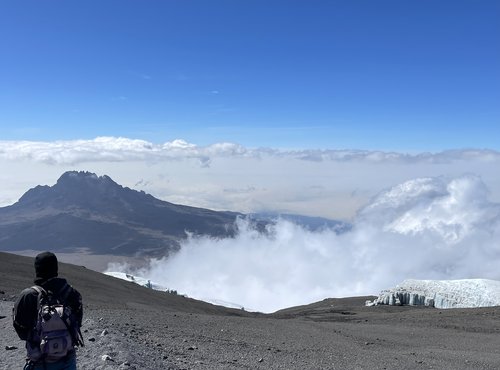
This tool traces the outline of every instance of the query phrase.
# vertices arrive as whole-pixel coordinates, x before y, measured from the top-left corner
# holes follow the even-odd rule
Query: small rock
[[[0,290],[0,294],[4,294],[6,293],[2,290]]]
[[[104,329],[101,334],[101,336],[104,336],[110,333],[108,331],[107,329]]]
[[[10,346],[8,345],[4,348],[7,350],[15,350],[19,348],[15,346]]]
[[[7,317],[7,316],[0,315],[0,319],[3,319]]]
[[[259,358],[258,361],[259,363],[263,362],[263,358]]]
[[[195,350],[198,348],[195,346],[191,346],[186,349],[190,350]]]
[[[95,337],[92,337],[88,338],[88,341],[91,342],[95,342],[96,338],[95,340]]]
[[[104,361],[109,361],[114,362],[114,361],[111,356],[110,356],[106,354],[104,355],[100,358]]]

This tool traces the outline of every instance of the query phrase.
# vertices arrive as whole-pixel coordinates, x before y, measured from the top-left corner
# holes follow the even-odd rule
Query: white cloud
[[[486,278],[500,280],[500,243],[500,205],[488,200],[485,185],[476,176],[464,176],[447,180],[443,178],[429,178],[412,180],[383,192],[361,211],[351,231],[338,235],[331,231],[312,232],[285,221],[280,221],[265,234],[260,234],[243,222],[239,223],[240,233],[233,239],[190,238],[176,255],[151,262],[150,269],[139,273],[154,281],[199,299],[217,299],[240,304],[247,308],[266,312],[332,297],[378,294],[380,290],[391,287],[407,278],[426,279]]]
[[[448,181],[442,178],[424,178],[413,180],[397,186],[376,197],[371,204],[363,209],[360,213],[360,219],[369,219],[371,224],[377,224],[387,231],[407,235],[417,235],[425,233],[435,233],[450,244],[460,242],[473,230],[480,228],[487,228],[489,224],[499,222],[500,210],[500,204],[489,203],[487,189],[478,176],[468,175]],[[384,218],[380,218],[380,214],[385,214]],[[387,222],[388,215],[392,218]]]
[[[92,140],[77,140],[46,142],[24,141],[0,141],[0,156],[9,159],[27,159],[54,164],[74,164],[97,161],[112,161],[174,159],[208,158],[227,157],[253,157],[257,158],[268,157],[283,158],[316,162],[354,162],[377,163],[447,163],[464,160],[476,160],[486,162],[500,162],[500,152],[489,150],[451,150],[438,153],[424,153],[412,155],[392,152],[353,150],[281,150],[270,148],[246,148],[240,145],[232,143],[217,143],[207,146],[199,146],[179,139],[161,144],[156,144],[142,140],[119,137],[98,137]]]

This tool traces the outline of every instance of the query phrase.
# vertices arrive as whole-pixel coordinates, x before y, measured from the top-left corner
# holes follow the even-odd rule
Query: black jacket
[[[18,335],[21,340],[28,340],[31,332],[36,325],[38,313],[37,314],[38,294],[36,290],[31,287],[22,291],[15,304],[13,310],[13,325]],[[80,294],[77,290],[70,286],[70,290],[65,303],[70,307],[79,327],[81,326],[83,315],[82,298]],[[67,283],[66,279],[56,277],[46,280],[37,278],[33,283],[56,295],[64,288]]]

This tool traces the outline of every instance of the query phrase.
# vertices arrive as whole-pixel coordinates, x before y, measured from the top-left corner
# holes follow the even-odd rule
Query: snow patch
[[[103,274],[110,276],[131,282],[135,283],[139,285],[151,289],[166,292],[177,292],[170,289],[163,285],[153,282],[150,280],[143,277],[122,272],[108,271]],[[244,310],[251,311],[257,311],[245,309],[245,307],[239,304],[218,299],[212,299],[208,298],[206,299],[201,299],[204,301],[211,304],[231,308]],[[184,295],[182,296],[188,297]]]
[[[168,291],[169,289],[168,288],[164,286],[151,281],[151,280],[141,277],[129,274],[122,272],[104,272],[104,274],[110,276],[124,280],[129,281],[148,288],[161,291]]]

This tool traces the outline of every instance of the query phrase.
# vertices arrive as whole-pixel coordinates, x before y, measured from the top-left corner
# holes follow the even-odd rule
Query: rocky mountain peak
[[[122,187],[114,182],[110,177],[106,175],[102,176],[98,176],[94,173],[86,171],[68,171],[61,175],[61,176],[57,181],[57,186],[72,186],[70,187],[79,186],[88,186],[92,187],[99,186],[103,187],[107,186]]]
[[[22,196],[18,202],[25,205],[30,204],[36,204],[37,207],[44,207],[49,206],[58,208],[73,207],[80,207],[94,209],[104,207],[113,199],[120,198],[133,191],[120,185],[115,182],[108,176],[98,176],[94,173],[83,171],[68,171],[61,175],[54,186],[38,186],[30,190]]]

